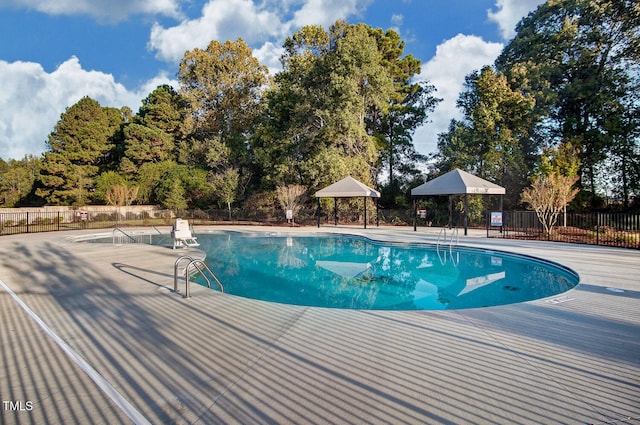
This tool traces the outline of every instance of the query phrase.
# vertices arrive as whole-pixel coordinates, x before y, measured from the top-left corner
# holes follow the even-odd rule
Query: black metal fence
[[[488,219],[487,233],[489,237],[500,237],[514,239],[542,240],[575,243],[612,246],[636,249],[640,249],[640,214],[595,212],[584,213],[570,212],[560,214],[555,225],[547,234],[534,211],[504,211],[502,228],[490,226]]]
[[[3,212],[0,208],[0,235],[83,229],[137,226],[170,226],[176,217],[187,219],[194,225],[216,224],[303,225],[316,225],[316,209],[308,208],[298,212],[294,218],[294,223],[286,220],[283,211],[268,209],[261,210],[221,209],[177,211],[167,210],[132,211],[96,210],[83,211],[79,210]],[[470,221],[469,227],[486,228],[488,237],[553,241],[611,246],[640,249],[640,214],[618,213],[573,213],[561,214],[551,232],[546,234],[534,211],[503,211],[502,227],[492,226],[489,213],[482,219]],[[412,225],[414,212],[409,209],[379,209],[377,218],[373,210],[367,217],[368,225],[374,225],[378,219],[380,224],[402,226]],[[417,222],[419,226],[439,227],[448,225],[449,218],[442,215],[431,215],[427,213],[422,219],[419,215]],[[339,212],[339,224],[363,224],[363,214],[352,210]],[[334,224],[333,211],[328,210],[321,213],[321,224]],[[461,216],[455,213],[452,226],[462,226]]]
[[[79,210],[4,212],[0,211],[0,235],[24,233],[29,233],[96,228],[108,228],[118,226],[125,226],[170,225],[175,216],[173,212],[169,210],[140,211],[136,212],[128,211],[85,211]]]

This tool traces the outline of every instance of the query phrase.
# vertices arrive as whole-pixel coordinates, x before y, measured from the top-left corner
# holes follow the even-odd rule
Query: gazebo
[[[416,231],[416,198],[420,197],[436,195],[449,195],[464,194],[464,234],[467,235],[468,221],[468,203],[467,194],[500,195],[506,194],[505,188],[478,177],[459,169],[454,170],[412,189],[411,193],[413,197],[414,215],[413,219],[414,227],[414,231]],[[500,210],[502,210],[502,196],[500,198]]]
[[[320,227],[320,198],[327,197],[334,198],[334,215],[335,225],[337,225],[337,198],[347,198],[360,197],[364,198],[364,227],[366,230],[367,224],[367,216],[366,199],[371,198],[375,200],[376,208],[379,206],[377,201],[381,193],[367,186],[361,182],[349,176],[316,192],[315,196],[318,198],[318,212],[317,219],[318,227]],[[376,225],[379,225],[378,219],[378,215],[376,212]]]

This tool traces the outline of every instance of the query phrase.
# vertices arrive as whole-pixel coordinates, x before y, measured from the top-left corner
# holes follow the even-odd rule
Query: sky
[[[339,18],[354,23],[362,22],[376,28],[396,30],[405,42],[405,54],[411,54],[422,61],[421,73],[415,78],[428,81],[437,88],[436,96],[443,99],[426,124],[415,131],[414,144],[420,153],[429,154],[437,150],[437,135],[446,131],[451,118],[461,118],[455,104],[467,74],[494,62],[504,46],[515,34],[515,25],[544,0],[46,0],[0,0],[0,159],[20,159],[28,154],[38,156],[46,151],[46,141],[64,110],[86,95],[106,106],[119,107],[128,106],[137,113],[143,99],[161,84],[170,84],[178,88],[177,73],[180,59],[187,50],[205,49],[211,40],[226,41],[242,38],[250,45],[255,56],[274,73],[281,69],[279,61],[284,40],[304,25],[317,24],[327,28]]]

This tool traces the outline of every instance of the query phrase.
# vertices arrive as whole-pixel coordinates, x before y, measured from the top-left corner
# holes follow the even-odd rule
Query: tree
[[[210,184],[207,180],[207,171],[201,167],[179,164],[174,164],[166,163],[167,168],[157,181],[154,190],[155,199],[167,208],[173,209],[196,208],[201,208],[206,206],[210,202],[212,193]]]
[[[161,185],[158,189],[158,198],[162,200],[162,204],[165,208],[175,210],[184,210],[188,206],[184,187],[181,181],[177,180],[173,180],[165,184]]]
[[[388,100],[388,109],[386,113],[380,110],[374,109],[369,112],[367,123],[367,128],[370,133],[378,137],[380,153],[379,158],[382,167],[386,167],[388,174],[388,186],[393,189],[392,197],[399,193],[399,186],[395,180],[396,173],[401,180],[410,179],[419,174],[417,163],[426,161],[426,157],[416,151],[412,141],[413,134],[417,127],[425,123],[429,114],[441,100],[433,96],[436,88],[425,81],[414,81],[415,76],[419,75],[421,65],[419,60],[412,55],[402,56],[404,51],[404,43],[397,32],[390,30],[384,32],[380,29],[369,28],[370,33],[376,38],[381,57],[382,64],[393,81],[394,89]]]
[[[106,193],[106,199],[108,204],[117,206],[118,208],[122,206],[129,206],[136,199],[138,191],[138,187],[134,186],[130,187],[124,184],[119,184],[111,187]]]
[[[628,93],[637,93],[640,88],[640,10],[635,0],[556,0],[545,3],[517,25],[517,35],[506,47],[496,62],[498,69],[506,74],[514,87],[536,98],[535,113],[538,117],[535,137],[555,145],[569,142],[580,149],[581,168],[580,173],[582,187],[588,188],[595,200],[601,173],[612,173],[607,163],[621,144],[638,146],[637,129],[639,125],[638,103],[628,99]],[[623,167],[618,172],[626,174],[620,180],[629,181],[629,173],[633,174],[633,168]],[[623,148],[625,159],[635,149]],[[630,110],[636,110],[631,116],[625,113]]]
[[[227,205],[229,221],[232,219],[231,210],[231,204],[235,201],[237,194],[240,180],[238,171],[234,168],[228,168],[223,173],[213,174],[211,180],[213,191],[216,197]]]
[[[539,174],[546,175],[554,173],[566,176],[577,176],[580,169],[580,152],[579,148],[575,147],[570,143],[565,143],[557,147],[549,147],[544,150],[540,158]]]
[[[101,107],[98,102],[86,96],[65,111],[49,136],[39,178],[40,186],[37,190],[37,195],[47,199],[49,203],[66,205],[70,204],[83,205],[91,201],[91,192],[95,185],[95,177],[113,165],[113,154],[117,132],[124,121],[122,111],[114,108]]]
[[[378,139],[367,132],[367,119],[374,110],[386,113],[389,107],[389,100],[394,89],[393,80],[384,65],[378,43],[370,27],[363,24],[353,25],[339,20],[326,31],[320,26],[305,26],[285,41],[282,58],[283,70],[275,76],[275,84],[267,94],[268,116],[253,141],[254,152],[264,174],[271,174],[270,184],[300,184],[309,188],[320,187],[348,174],[367,182],[373,181],[378,157]]]
[[[423,81],[419,81],[403,88],[404,96],[400,99],[390,102],[388,114],[379,114],[378,121],[378,126],[372,128],[374,134],[380,135],[382,143],[380,154],[380,161],[382,166],[386,166],[388,174],[388,185],[392,187],[396,186],[396,175],[402,182],[412,178],[420,173],[416,164],[426,162],[427,157],[417,152],[413,143],[413,135],[416,129],[427,121],[428,113],[434,111],[436,104],[442,99],[438,99],[433,96],[435,88]]]
[[[124,126],[123,133],[124,142],[123,149],[123,157],[120,164],[120,170],[131,179],[135,179],[142,165],[149,162],[156,163],[166,161],[175,161],[177,157],[177,145],[182,139],[182,128],[186,109],[185,100],[169,85],[160,85],[144,99],[137,115],[133,117],[131,121]]]
[[[621,109],[607,122],[605,129],[612,138],[612,145],[604,165],[608,171],[606,173],[606,182],[611,189],[613,195],[622,201],[622,205],[624,209],[630,208],[632,199],[640,197],[640,90],[629,90],[617,108]]]
[[[33,188],[38,172],[40,164],[40,159],[29,155],[20,160],[16,160],[12,159],[6,162],[0,158],[0,207],[15,207],[19,205],[23,199],[27,198]]]
[[[464,121],[452,121],[448,133],[440,135],[438,147],[440,152],[437,165],[442,173],[457,167],[471,172],[502,186],[509,187],[508,194],[505,200],[507,206],[514,206],[519,201],[517,195],[527,184],[527,179],[535,166],[536,150],[529,136],[533,108],[535,103],[534,99],[510,87],[504,75],[487,66],[478,72],[474,72],[466,77],[465,91],[460,94],[457,104],[464,114]]]
[[[148,127],[144,125],[133,122],[124,127],[123,131],[125,148],[124,157],[121,162],[120,169],[127,175],[135,178],[139,169],[142,164],[151,162],[154,163],[175,159],[174,151],[175,145],[173,137],[168,133],[158,128]]]
[[[162,202],[157,197],[156,191],[161,184],[163,184],[163,177],[169,173],[173,169],[178,165],[175,161],[163,161],[156,163],[146,163],[142,164],[138,171],[135,183],[139,189],[138,196],[139,201],[146,204],[151,203],[153,204]]]
[[[447,132],[438,135],[438,152],[433,156],[436,160],[433,166],[438,171],[443,174],[456,168],[465,169],[474,169],[478,161],[478,156],[473,144],[471,142],[471,136],[468,124],[460,120],[452,119],[449,124]]]
[[[537,174],[541,176],[555,175],[573,178],[577,181],[580,168],[580,151],[569,143],[565,143],[556,148],[546,148],[540,158],[540,166]],[[567,205],[575,198],[575,194],[566,202],[562,208],[564,213],[563,215],[564,221],[563,225],[566,227],[567,223]],[[571,185],[568,189],[572,188],[575,181]]]
[[[94,191],[93,195],[97,202],[107,202],[107,194],[112,187],[117,186],[123,185],[127,185],[127,181],[122,175],[115,171],[110,170],[103,173],[96,177],[95,182]]]
[[[291,210],[291,223],[294,223],[294,217],[299,211],[304,203],[304,199],[306,194],[306,188],[300,185],[289,185],[285,186],[278,186],[276,189],[277,197],[281,207],[286,212]]]
[[[141,123],[150,128],[157,128],[171,135],[180,135],[183,123],[186,113],[186,100],[172,87],[166,84],[159,86],[143,100],[137,116],[138,116]]]
[[[540,222],[543,226],[546,235],[550,235],[559,214],[565,207],[576,195],[580,191],[572,187],[578,180],[578,176],[568,176],[562,175],[557,172],[553,172],[547,176],[541,175],[537,176],[530,187],[526,188],[522,193],[522,201],[530,205],[535,211]]]
[[[240,38],[235,42],[227,41],[223,44],[212,40],[206,50],[195,49],[186,52],[180,64],[179,78],[182,85],[181,93],[187,103],[187,113],[185,121],[185,128],[189,136],[180,146],[179,161],[189,163],[194,162],[206,165],[209,171],[210,184],[218,188],[223,187],[223,196],[230,208],[230,204],[235,198],[239,189],[243,190],[245,185],[239,183],[248,181],[252,162],[249,140],[261,119],[263,109],[262,92],[269,81],[267,68],[259,63],[246,43]]]
[[[233,162],[240,165],[247,165],[248,140],[258,123],[261,116],[261,93],[268,81],[268,69],[259,63],[246,43],[240,38],[235,42],[227,41],[223,44],[217,41],[211,41],[206,50],[196,49],[186,52],[181,61],[178,75],[181,85],[181,93],[187,104],[187,114],[185,119],[186,131],[192,135],[192,142],[199,141],[191,146],[182,144],[183,157],[203,158],[214,148],[209,143],[215,140],[228,148]]]

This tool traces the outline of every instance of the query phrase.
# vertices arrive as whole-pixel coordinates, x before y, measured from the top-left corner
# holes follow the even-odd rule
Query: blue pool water
[[[542,298],[562,293],[574,287],[579,281],[577,274],[558,265],[524,256],[459,247],[440,249],[434,246],[379,243],[362,237],[335,235],[292,236],[266,235],[256,236],[232,232],[206,234],[198,234],[198,240],[207,256],[206,262],[222,282],[226,293],[260,300],[298,305],[348,309],[385,310],[435,310],[472,308],[510,304]]]

